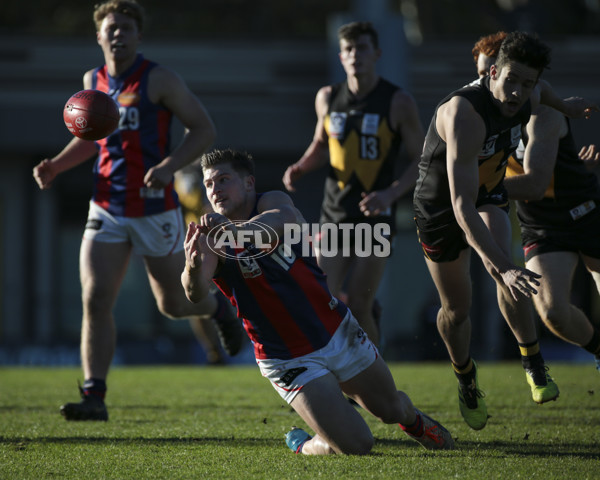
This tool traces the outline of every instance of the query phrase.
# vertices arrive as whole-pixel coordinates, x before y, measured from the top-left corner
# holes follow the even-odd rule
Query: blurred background
[[[311,141],[315,125],[314,98],[319,87],[345,78],[337,57],[336,27],[352,20],[371,20],[379,31],[383,53],[379,73],[409,90],[418,102],[422,124],[426,129],[438,100],[477,76],[470,49],[479,37],[499,30],[536,32],[553,50],[552,68],[543,75],[561,96],[582,96],[600,103],[600,0],[296,0],[141,1],[149,14],[142,49],[145,56],[177,71],[207,107],[218,129],[217,147],[229,147],[251,151],[257,163],[258,190],[283,189],[281,178],[286,167],[297,160]],[[79,339],[81,316],[78,252],[91,192],[91,160],[60,176],[50,191],[40,192],[31,174],[33,166],[44,158],[54,156],[71,138],[61,118],[65,101],[82,87],[82,73],[103,63],[92,20],[93,2],[78,0],[3,0],[0,6],[0,365],[79,365]],[[425,268],[412,219],[411,198],[405,198],[398,209],[399,232],[378,297],[382,305],[382,348],[385,359],[399,361],[447,359],[436,329],[437,294]],[[119,340],[114,364],[205,363],[205,357],[186,321],[169,321],[157,312],[140,258],[133,258],[115,310]],[[497,308],[494,284],[474,256],[473,355],[482,360],[518,359],[518,349]],[[310,222],[318,220],[325,174],[324,170],[304,177],[292,197]],[[591,355],[555,339],[540,325],[542,348],[547,360],[591,361]],[[600,316],[598,296],[581,268],[573,289],[573,301],[597,322]],[[588,121],[572,121],[578,144],[600,143],[600,121],[597,115]],[[232,362],[253,362],[249,348]],[[522,257],[519,240],[515,234],[515,256]],[[175,141],[182,132],[180,124],[175,126]]]

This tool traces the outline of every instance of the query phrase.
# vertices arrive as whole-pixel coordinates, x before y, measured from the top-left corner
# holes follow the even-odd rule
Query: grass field
[[[456,382],[448,364],[407,363],[390,365],[398,386],[411,396],[416,406],[443,422],[457,441],[456,451],[429,452],[407,438],[397,426],[381,424],[362,411],[377,439],[371,456],[310,457],[292,454],[284,444],[284,435],[292,425],[305,425],[274,391],[255,366],[229,367],[182,367],[114,368],[109,377],[109,422],[66,422],[58,413],[59,404],[77,399],[76,379],[82,375],[76,368],[0,368],[0,479],[144,479],[148,478],[239,479],[404,479],[430,478],[439,479],[600,479],[600,376],[591,364],[553,364],[551,371],[561,390],[559,401],[541,406],[532,403],[522,368],[516,363],[480,364],[480,386],[485,390],[490,420],[483,431],[471,431],[461,419],[456,401]]]

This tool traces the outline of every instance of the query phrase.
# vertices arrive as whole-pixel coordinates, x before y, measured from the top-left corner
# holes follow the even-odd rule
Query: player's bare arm
[[[519,293],[528,297],[537,292],[534,287],[538,282],[539,275],[514,265],[511,260],[498,245],[476,209],[476,201],[479,184],[479,177],[477,157],[485,138],[485,126],[481,118],[466,99],[455,97],[439,109],[436,127],[447,145],[447,166],[452,205],[457,221],[464,232],[467,241],[477,252],[493,277],[500,278],[517,301]]]
[[[171,70],[164,67],[158,66],[151,71],[149,78],[148,93],[151,101],[160,104],[171,111],[175,117],[179,119],[187,131],[181,143],[158,165],[149,170],[145,178],[146,185],[151,188],[164,188],[172,179],[174,173],[196,159],[212,145],[216,137],[216,130],[213,122],[202,103],[190,90],[180,76]]]
[[[418,175],[418,164],[422,152],[424,140],[424,133],[416,103],[410,94],[399,90],[394,95],[390,109],[390,120],[392,124],[392,128],[400,133],[406,153],[410,162],[403,172],[400,178],[396,179],[387,189],[363,195],[363,199],[359,205],[361,210],[366,216],[379,214],[385,211],[400,198],[414,189]]]
[[[264,233],[264,230],[259,230],[251,226],[255,222],[259,222],[267,225],[271,228],[276,231],[278,235],[282,235],[286,224],[300,224],[305,223],[303,216],[295,206],[291,198],[286,193],[279,191],[271,191],[262,195],[258,202],[257,209],[259,213],[248,221],[248,227]],[[244,228],[244,225],[238,225],[238,228]]]
[[[321,87],[315,98],[315,108],[317,116],[317,122],[313,139],[311,143],[303,155],[298,161],[287,168],[282,179],[285,186],[288,191],[295,191],[294,183],[307,173],[323,167],[329,163],[329,154],[328,139],[324,124],[327,113],[327,107],[331,93],[331,86]]]
[[[524,174],[507,177],[504,182],[509,198],[516,200],[538,200],[542,199],[547,188],[550,183],[557,157],[559,140],[567,134],[568,129],[566,121],[563,115],[551,107],[540,105],[532,116],[526,127],[528,139],[523,162]]]

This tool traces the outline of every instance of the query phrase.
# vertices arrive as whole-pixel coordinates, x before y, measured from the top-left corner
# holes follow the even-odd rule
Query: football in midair
[[[71,96],[64,106],[63,117],[65,124],[70,132],[74,135],[85,140],[99,140],[108,136],[118,127],[119,121],[119,109],[115,100],[105,93],[98,90],[89,89],[78,92]]]

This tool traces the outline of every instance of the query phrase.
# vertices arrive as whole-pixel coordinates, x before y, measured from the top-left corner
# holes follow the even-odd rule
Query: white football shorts
[[[145,256],[166,256],[183,250],[184,233],[184,224],[180,207],[158,214],[139,217],[128,217],[114,216],[91,200],[90,204],[87,221],[83,237],[88,240],[111,243],[130,242],[135,253]]]
[[[263,376],[267,378],[283,399],[289,404],[307,383],[328,373],[332,373],[341,383],[349,380],[369,367],[379,356],[378,350],[362,329],[349,309],[348,313],[326,346],[316,351],[300,357],[288,360],[274,359],[257,359],[257,363]]]

